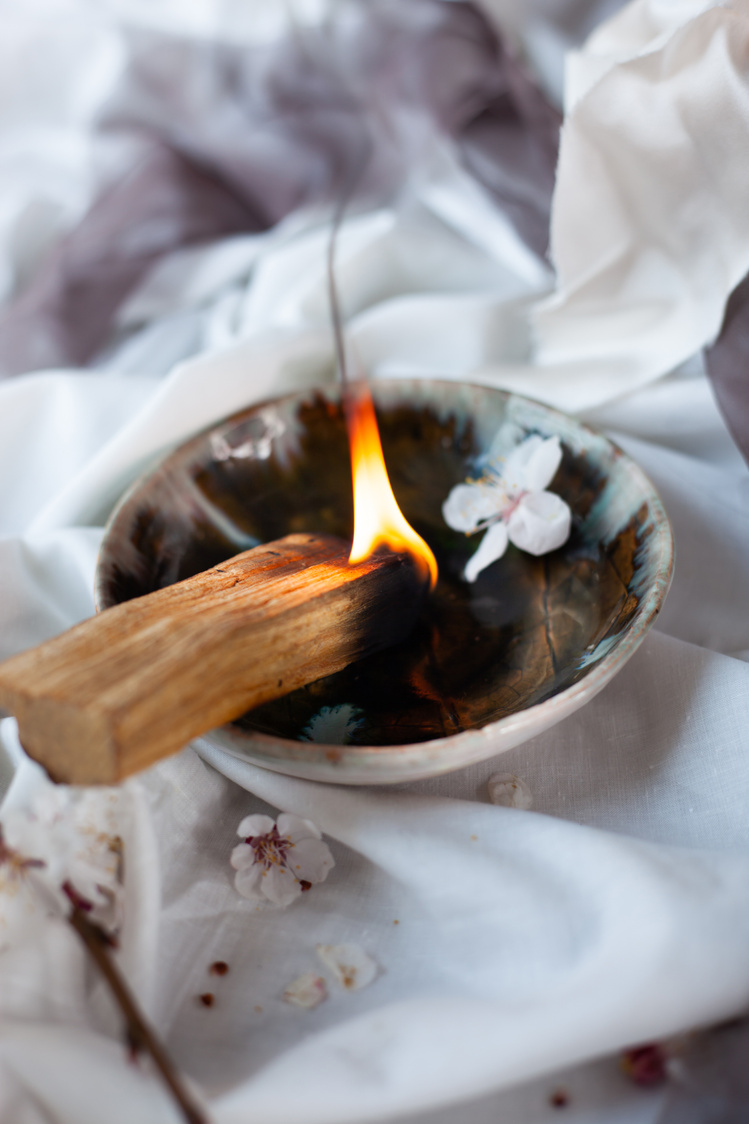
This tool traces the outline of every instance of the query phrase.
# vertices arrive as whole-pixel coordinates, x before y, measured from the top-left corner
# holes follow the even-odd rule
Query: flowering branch
[[[125,1019],[127,1039],[134,1053],[146,1052],[150,1056],[173,1096],[187,1124],[208,1124],[207,1118],[191,1097],[164,1048],[143,1017],[121,973],[109,955],[109,950],[116,947],[116,940],[87,916],[90,906],[76,891],[70,882],[65,882],[62,888],[72,905],[67,919],[81,939],[87,951],[98,967]]]
[[[120,922],[123,888],[122,867],[123,847],[115,812],[122,800],[122,793],[106,794],[49,786],[36,796],[31,807],[6,812],[0,825],[0,926],[6,946],[32,939],[45,912],[66,920],[80,938],[89,956],[95,962],[125,1020],[126,1038],[133,1054],[148,1053],[171,1093],[186,1124],[208,1124],[207,1117],[189,1093],[161,1043],[146,1022],[110,952],[117,947],[116,931]]]

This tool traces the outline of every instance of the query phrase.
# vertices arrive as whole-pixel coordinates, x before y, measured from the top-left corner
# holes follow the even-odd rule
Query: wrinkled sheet
[[[741,118],[743,85],[727,63],[745,42],[741,11],[658,8],[661,24],[634,5],[638,36],[614,24],[581,55],[553,210],[552,249],[561,280],[552,298],[553,273],[522,225],[450,139],[434,132],[420,172],[395,194],[361,206],[343,224],[338,273],[353,358],[370,375],[444,375],[506,385],[545,397],[605,428],[652,476],[674,525],[678,556],[674,585],[657,625],[631,662],[598,698],[562,724],[494,761],[398,790],[345,790],[278,777],[236,761],[203,742],[127,783],[126,903],[120,960],[146,1011],[220,1124],[268,1116],[282,1124],[347,1124],[419,1113],[428,1123],[557,1120],[548,1095],[561,1084],[571,1092],[565,1120],[644,1124],[669,1111],[667,1090],[632,1090],[610,1055],[626,1046],[740,1014],[749,1006],[749,842],[746,816],[749,713],[749,473],[720,415],[699,357],[682,363],[718,331],[728,293],[746,272],[743,214],[702,194],[740,185],[742,171],[696,184],[694,209],[669,207],[676,186],[689,199],[688,170],[661,165],[660,127],[696,102],[691,84],[707,82],[725,111],[725,135],[706,119],[683,146],[705,143],[694,174],[731,164],[730,142]],[[247,403],[335,377],[325,294],[326,214],[305,208],[251,230],[211,232],[209,244],[167,245],[109,300],[114,322],[91,364],[17,375],[0,384],[0,655],[8,656],[91,614],[93,570],[104,520],[128,483],[176,443]],[[110,1121],[168,1121],[177,1118],[155,1077],[127,1063],[113,1010],[65,926],[51,926],[42,943],[0,964],[0,1119],[22,1124]],[[287,911],[255,913],[234,891],[228,857],[242,816],[279,808],[313,819],[327,836],[338,864],[328,879]],[[291,979],[315,967],[315,943],[361,943],[380,965],[375,983],[356,995],[337,993],[313,1013],[291,1009],[279,999]],[[1,726],[6,808],[23,804],[45,781],[20,751],[11,719]],[[534,798],[530,813],[488,804],[485,781],[497,770],[522,776]],[[589,153],[621,93],[631,120],[611,158],[590,170]],[[619,155],[631,153],[627,222],[606,228]],[[653,251],[641,201],[658,197],[669,253]],[[196,1002],[216,958],[231,964],[210,1010]],[[604,261],[595,249],[613,228],[622,238]],[[653,168],[636,121],[653,123]],[[657,90],[661,119],[643,91]],[[13,300],[36,293],[33,277]]]

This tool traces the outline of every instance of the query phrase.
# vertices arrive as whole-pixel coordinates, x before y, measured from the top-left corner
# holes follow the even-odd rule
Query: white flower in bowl
[[[571,514],[569,507],[558,495],[546,490],[561,463],[562,451],[558,436],[546,438],[532,434],[510,451],[503,461],[499,456],[490,457],[482,478],[454,486],[443,505],[443,516],[450,528],[470,535],[482,530],[487,530],[477,550],[465,567],[464,576],[468,582],[474,582],[481,571],[504,554],[510,542],[518,548],[537,556],[555,550],[566,542],[570,532]]]

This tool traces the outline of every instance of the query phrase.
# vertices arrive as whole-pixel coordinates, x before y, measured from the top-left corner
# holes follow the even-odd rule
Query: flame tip
[[[414,558],[417,566],[429,580],[431,590],[435,587],[438,575],[437,562],[429,546],[405,519],[394,497],[386,469],[372,397],[366,384],[359,384],[355,390],[349,389],[345,401],[345,406],[351,453],[354,494],[354,535],[349,561],[353,563],[364,560],[382,546],[399,553],[406,552]]]

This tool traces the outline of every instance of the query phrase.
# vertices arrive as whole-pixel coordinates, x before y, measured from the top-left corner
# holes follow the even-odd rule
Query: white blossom
[[[334,858],[314,823],[291,814],[283,813],[278,818],[277,824],[270,816],[254,815],[246,817],[240,822],[237,832],[245,841],[233,849],[230,861],[236,871],[235,886],[240,895],[254,901],[268,901],[285,908],[313,884],[323,882],[334,865]]]
[[[506,457],[491,456],[480,479],[455,485],[442,506],[443,516],[450,527],[470,535],[484,529],[486,533],[476,552],[465,567],[464,578],[473,583],[481,571],[504,554],[509,543],[534,555],[540,555],[559,548],[570,537],[571,511],[562,498],[546,489],[558,469],[562,456],[560,441],[556,436],[545,439],[538,435],[531,435],[512,449]]]
[[[320,960],[332,973],[343,988],[350,991],[360,990],[371,983],[377,975],[377,964],[358,944],[347,943],[336,945],[321,944],[316,946],[316,951]]]
[[[65,915],[71,903],[62,888],[67,885],[97,923],[113,931],[121,923],[123,846],[120,831],[121,795],[118,790],[91,790],[49,785],[36,796],[28,807],[10,810],[3,814],[0,841],[0,947],[22,940],[26,931],[35,926],[50,908]]]

